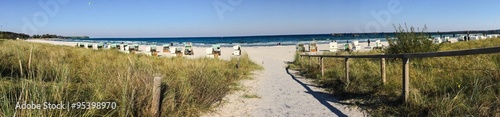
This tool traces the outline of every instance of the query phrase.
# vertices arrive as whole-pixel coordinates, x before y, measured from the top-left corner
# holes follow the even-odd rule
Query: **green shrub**
[[[425,27],[421,30],[417,30],[413,27],[408,28],[407,26],[403,27],[401,25],[398,27],[394,26],[396,31],[395,34],[396,39],[387,38],[389,45],[390,46],[383,51],[387,54],[391,54],[412,53],[433,52],[438,51],[441,46],[441,44],[433,44],[433,40],[429,40],[429,35],[425,33],[426,27]]]

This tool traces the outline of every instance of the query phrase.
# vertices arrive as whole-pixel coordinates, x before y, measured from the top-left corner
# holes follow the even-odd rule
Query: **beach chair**
[[[129,49],[130,51],[130,46],[128,45],[121,45],[123,46],[123,50],[120,50],[125,53],[130,53]]]
[[[449,43],[453,43],[458,42],[458,38],[449,38],[448,41]]]
[[[316,41],[312,41],[309,46],[310,53],[311,52],[317,52],[318,50]]]
[[[242,55],[241,54],[241,46],[240,45],[236,45],[234,46],[233,47],[233,51],[234,49],[233,54],[233,55],[238,56]]]
[[[470,40],[479,40],[479,36],[472,36],[471,35]]]
[[[125,45],[124,44],[120,44],[119,47],[120,52],[121,51],[125,51]]]
[[[139,45],[138,44],[134,44],[131,46],[129,46],[129,49],[130,53],[134,54],[138,52],[139,50]]]
[[[177,57],[182,57],[183,53],[182,52],[182,48],[180,47],[176,47],[175,49],[175,53]]]
[[[87,47],[88,49],[92,49],[93,48],[93,44],[89,43],[88,42]]]
[[[480,36],[481,41],[482,40],[487,39],[487,37],[485,36]]]
[[[97,49],[103,49],[104,48],[104,44],[102,43],[98,43],[97,45]]]
[[[206,54],[208,58],[214,58],[213,52],[213,48],[207,48],[206,50]]]
[[[495,38],[500,37],[500,35],[498,34],[493,34],[494,39]]]
[[[437,44],[442,43],[443,39],[442,41],[441,37],[437,37],[433,38],[433,43]]]
[[[168,44],[163,44],[163,52],[166,53],[170,53],[170,45]]]
[[[458,36],[457,39],[459,41],[465,41],[465,36]]]
[[[184,52],[184,54],[187,55],[194,55],[193,49],[192,48],[192,44],[190,42],[186,42],[188,43],[185,43],[184,49],[185,47]]]
[[[363,48],[359,45],[359,41],[357,40],[355,40],[351,42],[352,46],[352,50],[360,50]]]
[[[110,49],[117,49],[117,44],[111,44],[110,47]]]
[[[330,52],[336,52],[338,49],[338,43],[336,42],[330,42],[329,44]]]
[[[150,51],[152,56],[158,56],[157,47],[156,45],[151,45],[150,47]]]
[[[92,47],[94,50],[98,50],[98,44],[92,44]]]
[[[146,55],[151,56],[152,55],[151,52],[151,46],[147,45],[146,45],[142,47],[144,48],[143,49],[139,49],[139,52]]]
[[[175,52],[176,48],[175,47],[171,47],[170,49],[170,53],[175,55]]]
[[[303,43],[298,43],[296,47],[296,51],[299,52],[305,52],[305,48]]]
[[[212,45],[213,52],[212,52],[215,58],[218,58],[221,54],[221,46],[217,44],[216,45]]]
[[[488,38],[493,38],[493,35],[487,35],[486,38],[487,38],[490,39]]]
[[[85,43],[81,43],[80,42],[79,47],[84,48],[86,48],[87,44]]]
[[[443,42],[449,43],[449,41],[450,37],[446,36],[445,38],[444,36]]]

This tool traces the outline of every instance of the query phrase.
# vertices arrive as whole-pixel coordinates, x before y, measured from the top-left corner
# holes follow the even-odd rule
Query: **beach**
[[[350,107],[336,103],[335,97],[328,95],[321,88],[317,87],[309,80],[297,75],[296,71],[286,69],[287,63],[293,61],[296,47],[288,45],[289,46],[266,46],[244,47],[241,48],[243,54],[248,54],[252,61],[264,67],[264,70],[254,73],[254,78],[250,80],[243,80],[240,84],[244,89],[234,92],[224,97],[222,105],[215,108],[213,112],[207,112],[204,116],[263,116],[315,116],[319,117],[330,116],[366,116],[366,113],[355,107]],[[76,42],[67,42],[40,40],[26,40],[31,42],[70,46],[76,46]],[[220,58],[224,60],[228,60],[232,57],[239,57],[232,55],[233,47],[221,47],[221,54]],[[187,58],[191,58],[206,57],[205,50],[208,47],[193,47],[195,55],[183,56]],[[318,54],[329,49],[329,44],[317,44],[319,52],[309,54]],[[161,53],[160,55],[171,57],[169,53]],[[247,95],[252,95],[256,98],[248,98]],[[146,45],[141,45],[140,49],[146,48]],[[359,44],[364,46],[364,43]]]
[[[247,53],[253,53],[253,56],[261,57],[262,56],[269,56],[269,50],[275,50],[277,49],[281,51],[272,52],[273,55],[277,54],[278,56],[287,57],[282,54],[294,53],[296,48],[295,45],[277,45],[275,46],[257,46],[241,47],[242,54]],[[29,39],[28,42],[44,43],[58,45],[72,46],[76,46],[78,42],[55,41],[51,40],[35,39]],[[194,46],[193,49],[194,55],[183,55],[183,57],[190,58],[195,58],[206,57],[206,49],[211,47],[198,47]],[[224,60],[228,60],[232,57],[238,57],[231,54],[235,50],[231,47],[221,47],[221,54],[220,58]],[[308,54],[319,54],[326,51],[330,51],[329,44],[317,44],[318,52],[312,52]],[[177,56],[174,54],[161,52],[162,46],[156,46],[159,52],[158,55],[165,57],[172,57]],[[147,49],[149,45],[139,45],[139,54],[146,54],[150,52],[141,51]],[[358,46],[364,47],[368,46],[368,43],[361,42]],[[380,42],[384,46],[389,46],[388,42]],[[338,48],[342,48],[344,43],[338,43]],[[174,46],[169,48],[180,47],[184,49],[184,46]],[[359,51],[370,51],[367,49],[363,49]],[[306,51],[308,47],[306,44],[305,49],[306,47]]]

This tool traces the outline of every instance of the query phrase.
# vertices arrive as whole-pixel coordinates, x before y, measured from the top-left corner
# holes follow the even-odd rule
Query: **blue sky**
[[[289,34],[317,34],[349,32],[387,32],[394,31],[393,24],[407,24],[412,26],[421,27],[427,25],[429,31],[477,30],[494,29],[500,29],[500,0],[481,0],[477,1],[469,0],[150,0],[146,1],[128,0],[0,0],[0,20],[1,30],[34,34],[41,34],[48,33],[69,36],[85,35],[93,37],[173,37],[216,36],[272,35]]]

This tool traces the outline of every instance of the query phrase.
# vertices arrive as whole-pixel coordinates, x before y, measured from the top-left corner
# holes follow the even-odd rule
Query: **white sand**
[[[219,108],[217,108],[215,112],[204,115],[208,117],[217,116],[229,117],[250,116],[264,117],[271,116],[300,116],[309,117],[346,116],[365,116],[367,115],[356,107],[347,108],[349,107],[335,103],[336,99],[328,94],[324,94],[322,89],[309,85],[314,85],[308,80],[295,75],[297,82],[286,70],[286,62],[292,61],[294,57],[295,47],[293,46],[274,46],[272,47],[243,48],[253,61],[263,66],[265,70],[257,72],[254,80],[243,81],[242,85],[248,88],[243,91],[239,91],[229,95],[224,100],[228,102]],[[261,98],[246,98],[242,96],[246,94],[251,95],[255,94]],[[319,50],[328,50],[328,45],[319,45]],[[290,71],[292,75],[296,71]]]
[[[253,80],[245,80],[240,83],[246,89],[234,92],[226,96],[223,104],[212,112],[202,115],[207,117],[218,116],[230,117],[248,116],[308,116],[322,117],[333,116],[367,116],[367,114],[356,107],[350,107],[336,103],[336,98],[323,92],[323,90],[317,87],[307,79],[305,79],[297,75],[291,75],[297,72],[292,70],[288,75],[286,68],[286,62],[292,61],[294,57],[295,46],[274,46],[270,47],[242,47],[243,53],[247,53],[252,60],[264,67],[264,71],[257,71]],[[194,47],[194,51],[195,55],[191,56],[187,56],[187,58],[206,57],[205,49],[208,47]],[[31,42],[46,43],[61,45],[76,46],[75,42],[63,42],[39,40],[27,40]],[[222,54],[221,59],[231,59],[233,49],[228,47],[221,48]],[[319,50],[329,50],[328,44],[321,44],[317,46]],[[260,98],[245,98],[244,95],[255,95]],[[164,56],[171,56],[169,53]],[[141,49],[146,46],[140,46]]]

